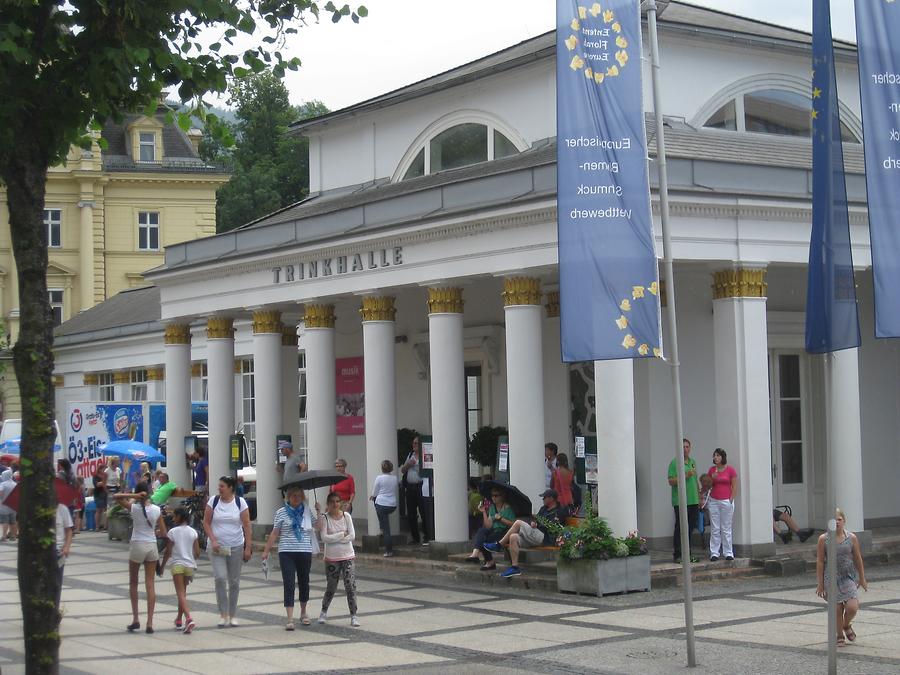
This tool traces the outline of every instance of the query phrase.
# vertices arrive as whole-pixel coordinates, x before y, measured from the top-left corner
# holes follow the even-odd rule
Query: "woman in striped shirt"
[[[317,520],[305,499],[304,491],[296,486],[287,489],[287,499],[284,506],[278,509],[274,517],[273,529],[266,542],[262,559],[267,560],[271,549],[277,538],[279,561],[282,575],[284,595],[284,603],[287,619],[285,630],[294,631],[293,617],[295,585],[299,585],[299,595],[301,612],[300,621],[302,625],[311,625],[306,610],[309,597],[309,577],[312,558],[319,550],[316,536],[313,531],[314,524]]]

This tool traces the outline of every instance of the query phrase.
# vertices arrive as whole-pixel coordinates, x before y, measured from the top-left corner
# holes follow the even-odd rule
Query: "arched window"
[[[416,152],[402,176],[401,181],[446,170],[454,169],[519,153],[520,149],[508,136],[491,123],[473,122],[465,122],[444,128],[428,136],[422,142],[420,137],[421,148]]]
[[[773,88],[765,88],[743,93],[728,101],[723,105],[704,122],[703,127],[737,131],[742,131],[810,138],[812,101],[810,95],[805,96],[796,92]],[[842,120],[841,124],[842,140],[848,143],[857,143],[861,141]]]

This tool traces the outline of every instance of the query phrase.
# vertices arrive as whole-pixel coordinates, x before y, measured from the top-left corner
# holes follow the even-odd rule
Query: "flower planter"
[[[119,540],[127,542],[130,541],[133,524],[130,517],[116,517],[109,518],[107,523],[108,537],[111,540]]]
[[[599,596],[630,591],[644,591],[650,589],[650,555],[642,555],[600,560],[593,559],[573,560],[559,559],[557,563],[557,581],[558,591]]]

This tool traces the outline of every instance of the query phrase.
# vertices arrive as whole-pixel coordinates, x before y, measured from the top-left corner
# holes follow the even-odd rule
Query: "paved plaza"
[[[130,620],[127,578],[127,546],[90,532],[77,535],[65,575],[62,655],[63,673],[167,674],[174,673],[372,672],[406,670],[419,673],[486,672],[638,673],[645,675],[686,671],[681,588],[601,598],[505,591],[502,587],[463,586],[450,575],[359,567],[360,628],[352,629],[342,591],[335,597],[327,623],[285,632],[279,573],[265,581],[257,556],[243,569],[238,627],[217,630],[214,591],[208,562],[204,560],[189,593],[198,630],[187,636],[173,630],[176,602],[169,575],[157,583],[156,634],[128,633],[123,629]],[[824,673],[827,614],[814,593],[812,576],[806,577],[735,579],[695,584],[695,619],[699,670],[705,673]],[[896,673],[900,667],[900,567],[871,568],[869,591],[863,594],[864,608],[855,624],[859,640],[839,651],[840,673]],[[16,547],[8,543],[0,545],[0,668],[5,675],[24,672],[21,612],[15,571]],[[324,585],[321,563],[313,564],[311,614],[317,616]]]

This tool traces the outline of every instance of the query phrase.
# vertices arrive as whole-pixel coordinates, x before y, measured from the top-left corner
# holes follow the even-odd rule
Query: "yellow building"
[[[216,190],[230,178],[222,168],[203,163],[197,151],[201,135],[197,129],[185,134],[174,124],[165,124],[165,108],[160,108],[156,116],[128,115],[120,123],[109,121],[100,134],[107,144],[104,151],[97,142],[90,152],[73,146],[64,164],[49,170],[43,218],[48,229],[49,262],[47,277],[50,304],[57,324],[127,288],[144,285],[142,273],[163,263],[165,246],[215,233]],[[0,310],[9,344],[15,343],[19,322],[18,284],[11,242],[5,189],[0,185]],[[18,417],[20,409],[18,389],[8,353],[0,358],[6,367],[0,378],[0,418]]]

